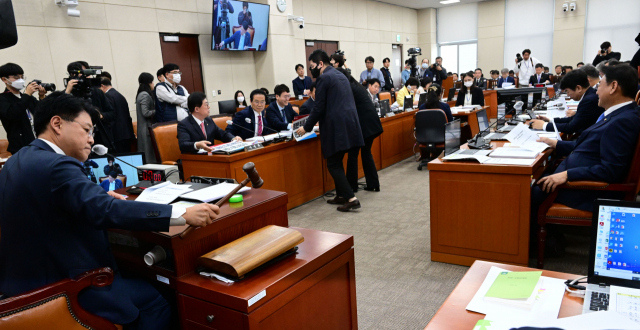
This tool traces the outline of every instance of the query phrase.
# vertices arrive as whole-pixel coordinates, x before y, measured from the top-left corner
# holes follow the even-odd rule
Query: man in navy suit
[[[299,115],[306,115],[310,114],[311,111],[315,105],[315,98],[316,84],[314,81],[311,85],[310,90],[309,97],[303,104],[300,108]]]
[[[266,104],[266,98],[267,94],[261,89],[257,89],[251,92],[250,97],[251,105],[236,113],[233,119],[233,125],[228,125],[226,131],[245,140],[257,136],[261,136],[276,133],[276,131],[269,131],[269,122],[265,117],[265,113],[264,109]]]
[[[195,92],[188,97],[188,108],[191,115],[179,122],[177,128],[177,134],[180,151],[186,153],[198,152],[199,150],[212,151],[210,145],[214,144],[214,140],[219,140],[225,143],[230,142],[233,140],[242,141],[240,137],[235,137],[228,132],[219,128],[209,116],[210,112],[210,107],[205,94],[200,92]]]
[[[298,64],[295,66],[295,70],[298,75],[299,76],[292,80],[293,90],[296,97],[300,95],[308,95],[310,91],[310,88],[313,82],[310,77],[304,75],[304,67],[302,64]]]
[[[230,44],[232,41],[234,45],[232,49],[239,50],[245,50],[246,47],[251,47],[251,35],[247,30],[248,26],[248,22],[245,20],[242,24],[241,30],[236,31],[233,35],[226,39],[222,41],[219,45],[220,49],[224,49],[226,45]]]
[[[629,65],[616,65],[603,68],[604,76],[597,92],[600,106],[607,110],[600,116],[595,124],[585,130],[576,141],[561,141],[545,138],[539,139],[555,149],[559,157],[566,157],[553,174],[540,179],[537,185],[532,188],[532,221],[536,223],[538,207],[550,192],[554,191],[556,187],[570,181],[598,181],[612,183],[622,183],[628,173],[640,132],[640,121],[638,109],[633,101],[637,90],[638,78],[637,71],[632,69]],[[558,195],[555,201],[570,207],[586,211],[592,211],[593,201],[597,198],[607,198],[618,199],[622,197],[617,193],[563,189]]]
[[[316,98],[316,103],[309,116],[304,126],[299,128],[295,133],[302,135],[313,130],[316,123],[320,122],[320,131],[321,147],[323,155],[327,160],[327,167],[329,172],[334,180],[336,189],[336,198],[327,202],[331,204],[343,204],[336,209],[343,212],[362,207],[356,197],[346,177],[343,163],[344,155],[352,149],[364,146],[364,141],[351,86],[345,75],[335,69],[330,63],[330,59],[324,50],[317,49],[309,57],[309,64],[310,70],[317,83]]]
[[[573,100],[579,100],[579,102],[576,114],[570,117],[555,118],[554,121],[559,132],[570,134],[576,133],[579,134],[594,124],[605,110],[597,104],[599,100],[595,90],[589,85],[589,81],[586,74],[583,70],[576,70],[568,73],[563,79],[560,84],[562,90]],[[538,116],[538,119],[532,121],[532,127],[535,129],[543,129],[549,132],[554,132],[553,125],[547,117],[542,116]]]
[[[497,85],[498,88],[503,88],[503,83],[510,83],[514,85],[515,85],[515,80],[513,77],[509,76],[509,69],[505,68],[504,67],[501,71],[501,76],[498,80]]]
[[[540,63],[539,63],[535,65],[535,74],[531,75],[529,79],[529,86],[534,86],[537,84],[543,84],[545,85],[550,83],[549,81],[549,77],[548,75],[544,73],[544,65]]]
[[[276,101],[273,101],[266,110],[266,118],[272,128],[279,131],[291,129],[292,126],[293,118],[297,115],[293,108],[289,102],[291,96],[289,89],[286,85],[282,84],[276,86],[274,90],[276,97]]]
[[[121,180],[117,179],[118,173],[114,171],[113,171],[108,174],[108,178],[100,183],[100,186],[107,192],[112,191],[123,188],[123,184]]]
[[[111,267],[115,272],[113,284],[108,287],[97,289],[89,288],[79,294],[79,302],[84,309],[117,324],[126,325],[137,322],[137,329],[166,329],[171,326],[171,310],[168,303],[152,285],[142,280],[124,278],[118,271],[110,246],[106,229],[113,228],[141,231],[168,231],[170,225],[185,225],[204,226],[217,217],[218,207],[208,204],[201,204],[187,208],[175,206],[121,200],[108,193],[87,178],[81,165],[89,156],[93,139],[93,118],[98,118],[91,105],[81,99],[55,91],[39,103],[36,110],[34,128],[38,138],[9,159],[0,173],[0,224],[3,233],[0,243],[0,292],[10,297],[98,268]]]

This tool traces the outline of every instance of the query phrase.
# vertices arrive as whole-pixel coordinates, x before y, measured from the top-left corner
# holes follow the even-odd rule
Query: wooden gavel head
[[[253,162],[249,162],[243,165],[243,170],[247,175],[251,182],[253,188],[260,188],[263,184],[264,183],[260,176],[255,168],[255,164]]]

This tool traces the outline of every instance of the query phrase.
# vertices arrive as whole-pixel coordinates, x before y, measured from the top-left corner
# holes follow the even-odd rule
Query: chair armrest
[[[588,181],[571,181],[559,186],[558,189],[570,189],[591,190],[610,191],[629,192],[635,190],[635,184],[612,184],[604,182]]]
[[[162,162],[162,165],[177,165],[177,162],[173,161],[166,161]]]

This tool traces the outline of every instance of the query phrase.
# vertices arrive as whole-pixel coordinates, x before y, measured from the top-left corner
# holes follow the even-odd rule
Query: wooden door
[[[392,47],[392,56],[390,70],[392,78],[394,82],[394,88],[399,89],[403,87],[402,83],[401,74],[404,69],[403,52],[402,54],[403,49],[401,44],[393,44]]]
[[[322,49],[330,56],[338,50],[338,42],[334,41],[324,41],[309,40],[305,41],[305,48],[306,58],[305,56],[306,63],[303,63],[307,69],[307,75],[315,81],[312,76],[310,70],[309,71],[308,59],[312,52],[318,49]]]
[[[195,91],[204,92],[200,56],[198,37],[197,35],[178,35],[179,42],[165,42],[163,37],[168,34],[160,34],[160,41],[163,60],[163,64],[173,63],[178,65],[182,74],[180,85],[184,86],[190,94]]]

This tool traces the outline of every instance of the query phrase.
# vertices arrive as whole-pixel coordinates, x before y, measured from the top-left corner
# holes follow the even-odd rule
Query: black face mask
[[[317,65],[316,68],[310,69],[310,71],[312,75],[313,78],[318,78],[320,74],[320,67],[319,69]]]

